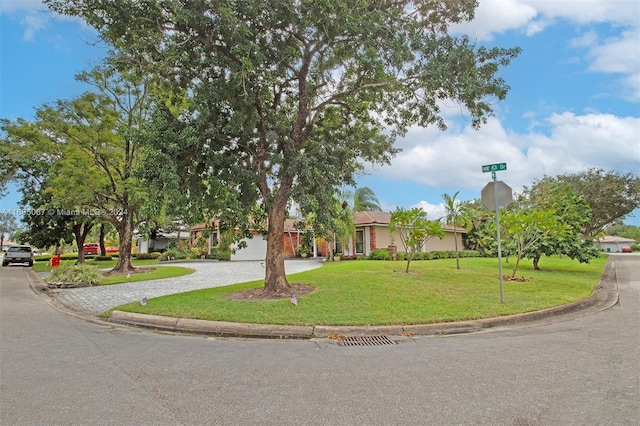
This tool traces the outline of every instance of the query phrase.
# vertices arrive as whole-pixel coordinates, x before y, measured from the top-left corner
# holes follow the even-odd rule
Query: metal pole
[[[494,201],[496,220],[496,227],[498,250],[499,276],[500,288],[500,298],[501,304],[504,304],[503,287],[503,274],[502,270],[501,247],[500,226],[499,215],[499,211],[497,191],[496,177],[496,173],[492,171],[492,176],[494,184]]]

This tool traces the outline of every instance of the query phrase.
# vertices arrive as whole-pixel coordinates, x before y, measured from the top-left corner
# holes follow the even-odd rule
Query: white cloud
[[[420,201],[415,205],[410,207],[412,208],[416,207],[420,208],[427,213],[427,219],[432,220],[438,220],[446,216],[446,211],[444,203],[432,204],[426,201]]]
[[[49,18],[45,16],[35,15],[27,15],[21,20],[21,24],[25,25],[25,30],[23,35],[24,41],[32,41],[34,38],[36,32],[44,28],[49,20]]]
[[[529,36],[536,34],[557,21],[562,20],[581,25],[593,23],[609,23],[621,26],[639,27],[640,23],[640,4],[636,1],[604,0],[560,1],[542,0],[480,0],[473,22],[451,25],[451,32],[468,34],[481,41],[491,40],[493,36],[511,30],[520,30]]]
[[[526,27],[537,15],[536,9],[517,0],[482,0],[476,10],[474,20],[470,22],[452,25],[450,28],[453,33],[463,33],[468,34],[478,40],[482,41],[491,40],[494,34],[501,33],[513,29]]]
[[[478,190],[486,183],[486,179],[480,179],[482,165],[506,162],[509,168],[500,174],[516,191],[524,185],[529,185],[534,179],[549,175],[580,172],[591,167],[599,167],[609,170],[624,170],[637,172],[640,168],[640,117],[618,117],[613,115],[595,113],[582,115],[566,112],[559,114],[552,114],[540,122],[542,130],[531,130],[526,133],[516,133],[505,130],[499,120],[494,118],[478,131],[467,128],[459,132],[437,133],[428,129],[413,128],[403,140],[398,141],[403,150],[392,162],[391,166],[380,170],[376,173],[395,180],[416,182],[431,187],[448,187]],[[426,211],[438,212],[433,204]]]
[[[47,27],[53,19],[67,21],[72,21],[86,27],[86,23],[81,19],[77,17],[56,14],[51,11],[43,4],[41,0],[6,0],[0,2],[0,15],[5,15],[17,19],[24,28],[23,39],[26,41],[33,41],[37,33]]]
[[[518,3],[529,5],[534,8],[542,15],[552,19],[563,19],[581,24],[609,22],[624,25],[638,25],[640,18],[640,8],[637,1],[629,0],[591,0],[571,1],[529,0],[523,0]]]
[[[593,60],[588,70],[609,73],[630,73],[637,72],[640,68],[640,27],[635,31],[629,31],[625,32],[619,37],[610,39],[601,44],[591,48],[589,55]]]

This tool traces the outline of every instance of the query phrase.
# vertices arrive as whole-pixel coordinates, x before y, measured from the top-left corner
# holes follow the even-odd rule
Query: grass
[[[113,275],[104,277],[100,285],[108,285],[142,281],[176,277],[190,274],[195,272],[195,269],[176,266],[159,266],[148,272],[132,274],[128,277],[125,275]]]
[[[423,324],[485,318],[539,310],[572,302],[588,297],[598,283],[606,262],[605,256],[585,265],[571,259],[542,258],[540,265],[544,271],[533,271],[529,261],[521,262],[518,275],[527,278],[526,282],[504,282],[505,304],[500,303],[497,259],[462,259],[460,271],[455,268],[455,260],[415,261],[411,263],[411,274],[404,274],[405,262],[371,261],[351,261],[328,263],[321,268],[289,276],[289,282],[309,284],[316,290],[308,295],[298,297],[299,307],[290,304],[288,299],[243,301],[224,299],[227,294],[264,285],[261,281],[195,291],[150,299],[145,307],[136,302],[115,308],[123,311],[175,317],[238,322],[301,325],[364,325]],[[503,264],[505,274],[511,264]]]
[[[108,285],[160,279],[176,277],[190,274],[195,272],[195,269],[176,266],[158,266],[158,259],[147,259],[141,260],[133,259],[132,263],[134,267],[152,269],[148,272],[131,274],[127,279],[127,275],[119,275],[105,276],[100,285]],[[113,259],[108,261],[97,261],[93,259],[88,259],[84,262],[88,265],[95,266],[101,269],[113,268],[116,265],[117,259]],[[34,272],[48,272],[52,269],[48,262],[36,262],[33,266]],[[60,265],[71,265],[75,264],[76,260],[63,260]]]

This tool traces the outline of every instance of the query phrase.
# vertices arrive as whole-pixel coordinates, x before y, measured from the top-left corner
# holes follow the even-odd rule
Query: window
[[[355,248],[356,254],[364,254],[364,230],[356,230],[356,235]]]

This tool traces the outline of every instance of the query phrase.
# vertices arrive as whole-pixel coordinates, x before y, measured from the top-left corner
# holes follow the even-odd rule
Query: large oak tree
[[[162,82],[193,97],[193,111],[183,119],[197,121],[200,126],[200,146],[192,152],[200,165],[189,168],[211,183],[206,195],[211,198],[228,197],[229,209],[250,208],[258,202],[268,215],[268,230],[265,289],[269,293],[288,293],[282,250],[287,205],[293,197],[305,211],[316,210],[318,220],[328,220],[332,196],[342,184],[353,184],[353,174],[362,168],[363,162],[387,163],[394,153],[393,140],[413,125],[446,127],[438,101],[458,102],[476,129],[492,112],[492,102],[505,97],[509,87],[496,75],[500,66],[506,66],[519,50],[481,47],[466,37],[454,38],[447,33],[449,24],[471,19],[478,2],[471,0],[449,1],[349,0],[202,0],[196,1],[44,0],[56,12],[82,17],[122,54],[122,63],[158,77]],[[222,186],[221,195],[213,191]],[[215,180],[225,183],[216,187]]]

